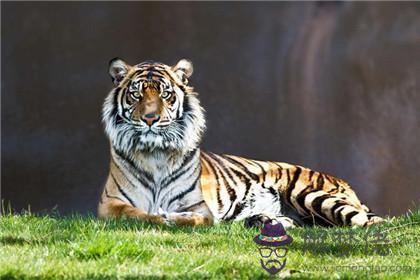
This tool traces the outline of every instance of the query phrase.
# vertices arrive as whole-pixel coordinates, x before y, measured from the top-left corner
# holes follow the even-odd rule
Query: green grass
[[[210,227],[193,228],[189,227],[158,226],[131,220],[99,220],[93,217],[72,216],[68,217],[6,214],[0,217],[0,279],[270,279],[279,277],[270,275],[260,267],[258,249],[252,240],[259,230],[243,228],[242,223],[222,224]],[[418,279],[420,272],[420,211],[416,211],[401,217],[392,219],[388,223],[372,227],[368,230],[363,228],[330,228],[310,227],[288,230],[294,241],[289,247],[286,266],[281,275],[293,279],[320,279],[324,278],[365,279]],[[312,237],[317,236],[323,240],[322,246],[304,240],[306,235]],[[378,232],[383,232],[385,239],[378,244],[372,240]],[[342,237],[349,242],[338,242]],[[363,240],[367,235],[368,243]],[[352,234],[354,241],[349,240]]]

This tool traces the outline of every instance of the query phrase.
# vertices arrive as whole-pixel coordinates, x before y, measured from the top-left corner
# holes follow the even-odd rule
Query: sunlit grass
[[[84,217],[80,216],[62,217],[57,215],[49,216],[38,216],[30,214],[7,214],[0,217],[0,279],[172,279],[273,279],[260,265],[257,247],[252,240],[259,230],[244,228],[242,223],[220,224],[215,226],[194,228],[190,227],[158,226],[133,220],[99,220],[92,216]],[[295,240],[289,247],[286,266],[282,273],[294,279],[310,278],[383,279],[417,278],[420,273],[420,210],[401,217],[392,219],[388,223],[372,227],[368,232],[363,228],[331,228],[309,227],[287,231]],[[377,244],[374,237],[379,233],[386,239]],[[306,237],[323,239],[321,245]],[[353,241],[346,242],[351,235]]]

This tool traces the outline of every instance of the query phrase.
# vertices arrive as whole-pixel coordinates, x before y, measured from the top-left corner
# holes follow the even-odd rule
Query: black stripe
[[[149,71],[147,75],[147,79],[150,80],[152,80],[153,79],[154,69],[155,68],[151,67],[147,70]]]
[[[275,165],[281,170],[283,169],[280,164],[276,162],[271,162]]]
[[[140,168],[136,168],[136,169],[139,173],[139,175],[141,175],[145,177],[149,182],[154,182],[154,179],[152,174]],[[134,162],[130,161],[132,166],[136,167],[136,165],[134,165]]]
[[[225,159],[220,156],[212,153],[207,154],[220,165],[220,166],[227,175],[232,182],[235,183],[235,179],[232,175],[232,170],[228,167],[226,166],[225,162],[222,161]]]
[[[143,78],[151,80],[150,79],[150,71],[142,69],[143,70],[138,70],[136,71],[138,75],[135,77],[139,78]],[[153,76],[155,77],[162,78],[166,78],[166,77],[162,71],[156,70],[153,72]],[[144,73],[145,72],[147,73]]]
[[[229,195],[230,201],[230,205],[224,216],[223,215],[222,220],[230,211],[233,206],[234,202],[236,199],[236,195],[235,191],[231,188],[230,187],[223,173],[223,170],[217,165],[219,165],[217,160],[213,158],[215,157],[215,155],[211,153],[206,154],[206,156],[210,159],[216,161],[212,164],[209,160],[208,163],[210,163],[212,167],[215,172],[217,171],[216,175],[220,174],[221,179],[223,180],[224,186],[226,189]],[[222,184],[219,184],[219,188],[217,189],[218,193],[218,198],[221,202],[220,195],[222,186],[223,188]]]
[[[115,153],[120,157],[122,161],[126,162],[129,166],[132,169],[137,172],[130,172],[135,175],[136,179],[138,179],[144,187],[148,189],[155,195],[155,190],[149,185],[153,185],[153,177],[151,181],[150,181],[148,176],[144,178],[136,175],[138,174],[135,173],[143,173],[143,175],[147,173],[139,169],[131,159],[124,157],[124,156],[123,152],[118,150],[119,149],[114,148]],[[122,173],[122,174],[126,174],[119,167],[114,161],[115,164]],[[137,186],[131,182],[130,183],[135,187]],[[150,173],[149,174],[151,177]]]
[[[106,188],[105,189],[105,195],[107,198],[111,198],[119,200],[125,203],[126,202],[121,199],[121,198],[114,196],[109,195],[109,194]],[[102,199],[101,202],[102,204]]]
[[[215,160],[214,167],[216,169],[220,172],[222,178],[225,184],[225,186],[229,195],[230,201],[231,202],[228,210],[227,210],[222,218],[223,221],[232,208],[237,197],[234,189],[230,187],[223,173],[223,171],[226,171],[227,169],[223,164],[221,160],[219,160],[215,154],[210,153],[209,156],[210,157],[214,160]],[[233,180],[232,176],[231,179],[232,180]],[[220,168],[218,166],[219,164]]]
[[[351,218],[358,214],[360,212],[356,211],[352,211],[348,213],[345,216],[345,225],[347,225],[351,224]]]
[[[301,168],[298,167],[297,166],[294,174],[292,180],[290,180],[290,174],[289,169],[287,170],[288,184],[286,192],[286,199],[292,206],[291,199],[292,192],[295,187],[297,180],[298,180],[301,173]]]
[[[222,158],[228,161],[233,165],[238,168],[239,168],[239,170],[233,169],[235,168],[230,168],[231,171],[238,177],[239,177],[241,182],[245,181],[246,179],[247,185],[251,186],[251,180],[253,180],[257,182],[258,178],[258,176],[257,175],[255,179],[253,175],[253,173],[248,173],[249,171],[242,168],[237,165],[241,163],[234,162],[229,158],[225,156],[222,157]],[[245,169],[245,166],[244,167]]]
[[[155,196],[155,189],[150,186],[149,183],[144,180],[140,177],[135,175],[135,173],[131,172],[137,180],[139,180],[142,185],[148,190],[152,193],[153,199]],[[112,157],[112,160],[117,169],[124,175],[126,180],[135,188],[138,188],[138,186],[131,181],[129,180],[127,176],[125,176],[125,172],[123,172],[119,166]],[[136,170],[134,167],[129,164],[131,168],[133,168]],[[126,161],[122,158],[121,159],[122,161]]]
[[[139,175],[144,177],[150,182],[154,182],[154,179],[152,174],[142,169],[138,168],[136,168],[136,170],[139,174]],[[133,166],[135,166],[132,164],[134,164],[133,162],[129,163]]]
[[[116,88],[114,92],[113,107],[111,114],[113,117],[114,115],[114,125],[117,125],[123,121],[123,120],[119,114],[118,113],[118,95],[121,88]]]
[[[309,180],[311,180],[315,172],[312,170],[310,170],[309,175]]]
[[[235,207],[234,211],[231,216],[225,219],[225,221],[230,221],[235,219],[242,211],[245,207],[245,204],[241,202],[238,202]]]
[[[183,113],[182,118],[179,119],[178,120],[180,128],[181,127],[186,127],[188,126],[187,122],[189,119],[189,121],[194,123],[194,121],[196,118],[194,114],[193,113],[192,114],[193,110],[190,104],[190,100],[188,95],[186,95],[183,101],[182,105],[183,109]],[[181,130],[180,131],[180,136],[181,138],[185,137],[185,130],[183,129]],[[177,114],[178,119],[178,115],[180,115],[179,105],[177,109],[178,110]]]
[[[334,217],[335,223],[338,224],[339,224],[338,218],[335,212],[338,208],[342,206],[347,205],[347,203],[339,200],[337,201],[336,201],[334,205],[331,207],[330,212],[332,217]]]
[[[251,181],[243,174],[240,172],[233,169],[230,170],[238,177],[241,182],[245,184],[246,191],[245,189],[244,199],[248,197],[247,196],[252,185]]]
[[[282,177],[282,169],[283,169],[278,163],[274,162],[271,162],[279,168],[277,170],[278,174],[276,176],[275,183],[273,184],[277,184],[278,182]]]
[[[219,177],[210,161],[209,162],[209,157],[206,153],[202,153],[202,154],[204,157],[203,158],[207,163],[207,164],[211,170],[214,175],[216,179],[217,184],[216,193],[217,200],[219,208],[220,209],[222,209],[224,206],[220,196],[220,188]]]
[[[188,206],[182,208],[176,211],[179,212],[187,212],[189,209],[194,208],[206,202],[203,200],[202,200],[198,202]]]
[[[266,175],[266,171],[264,169],[258,162],[254,161],[251,161],[260,168],[262,173],[262,176],[258,176],[259,178],[259,182],[261,182],[261,185],[264,189],[265,187]]]
[[[268,187],[270,188],[267,188],[272,195],[276,197],[276,201],[278,198],[278,194],[276,190],[272,187]]]
[[[191,186],[187,189],[183,191],[177,195],[171,198],[168,203],[168,207],[175,201],[182,198],[186,195],[191,192],[195,189],[197,184],[200,177],[201,176],[197,176],[197,177]]]
[[[340,185],[337,179],[337,178],[327,175],[327,177],[329,180],[331,182],[335,185],[338,190],[340,186]]]
[[[319,173],[317,180],[317,189],[320,190],[323,188],[324,184],[324,179],[323,174]]]
[[[134,203],[129,196],[125,193],[121,187],[117,182],[115,178],[112,174],[112,173],[110,174],[113,180],[119,191],[130,203],[133,207],[136,207]]]
[[[339,191],[339,186],[335,178],[331,176],[327,175],[324,174],[326,180],[335,186],[335,188],[334,188],[330,191],[328,192],[330,193],[334,192],[335,193]]]
[[[232,208],[234,203],[232,202],[229,207],[229,208],[222,217],[222,220],[225,220],[226,217]]]
[[[253,180],[257,181],[258,183],[259,177],[259,176],[249,171],[247,167],[246,166],[235,159],[227,155],[223,155],[223,158],[227,159],[229,161],[234,165],[238,167],[248,176]]]
[[[226,177],[225,177],[224,173],[228,173],[228,175],[230,175],[227,170],[217,158],[216,155],[212,154],[207,154],[214,160],[215,160],[214,168],[218,170],[222,178],[228,193],[231,201],[233,203],[236,199],[237,198],[235,190],[232,188],[231,187],[227,181]],[[230,176],[231,180],[233,180],[232,176],[231,178]]]
[[[332,197],[328,194],[324,194],[324,195],[319,196],[313,199],[311,205],[316,214],[323,218],[327,219],[325,220],[330,220],[322,211],[322,203],[327,199]]]
[[[166,188],[169,184],[175,181],[189,170],[186,165],[193,159],[197,151],[197,148],[189,153],[184,157],[183,161],[178,169],[174,171],[174,172],[163,180],[161,184],[161,190]],[[201,163],[197,163],[198,165]]]
[[[340,191],[340,187],[342,187],[342,185],[336,180],[335,180],[334,184],[337,188],[339,192]]]
[[[189,96],[184,96],[184,99],[182,103],[182,110],[185,115],[186,115],[192,112],[193,111],[190,103],[190,100]]]
[[[342,216],[341,213],[345,208],[345,207],[350,205],[346,204],[341,208],[334,214],[334,218],[336,219],[337,224],[339,224],[344,225],[344,221]]]
[[[302,209],[306,210],[307,213],[310,212],[309,209],[306,208],[305,203],[305,199],[308,193],[310,193],[313,187],[311,184],[310,186],[308,186],[304,189],[298,194],[297,193],[296,199],[297,203]]]
[[[192,112],[192,108],[190,104],[190,100],[188,96],[187,95],[184,99],[182,106],[183,104],[183,110],[184,114],[191,112]]]

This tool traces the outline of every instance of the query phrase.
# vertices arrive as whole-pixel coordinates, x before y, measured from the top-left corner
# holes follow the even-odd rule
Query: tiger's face
[[[146,150],[151,151],[157,149],[166,150],[177,149],[185,149],[189,150],[198,145],[205,125],[203,111],[193,90],[188,84],[188,79],[194,70],[190,61],[183,59],[173,66],[169,66],[162,63],[148,61],[132,66],[119,59],[113,59],[110,63],[109,73],[116,87],[111,92],[104,104],[103,115],[107,133],[115,147],[123,150],[132,149]]]

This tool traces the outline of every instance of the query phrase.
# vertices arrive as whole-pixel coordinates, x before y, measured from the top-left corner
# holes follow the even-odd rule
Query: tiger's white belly
[[[244,195],[238,196],[236,200],[230,202],[228,194],[221,198],[223,203],[223,208],[219,209],[214,202],[207,201],[209,198],[204,197],[214,217],[214,222],[219,222],[225,220],[231,220],[230,217],[234,214],[235,208],[242,204],[244,206],[240,213],[232,220],[238,221],[243,220],[254,215],[261,214],[266,214],[269,216],[275,216],[282,215],[281,206],[281,201],[268,190],[257,184],[253,186],[245,199]]]

